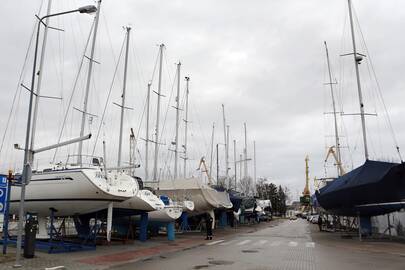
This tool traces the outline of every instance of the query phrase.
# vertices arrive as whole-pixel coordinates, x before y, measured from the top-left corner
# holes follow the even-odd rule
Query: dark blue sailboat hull
[[[405,164],[367,160],[363,165],[340,177],[331,182],[316,192],[316,197],[318,202],[324,209],[336,214],[348,216],[372,216],[384,214],[397,211],[404,207],[405,201]]]

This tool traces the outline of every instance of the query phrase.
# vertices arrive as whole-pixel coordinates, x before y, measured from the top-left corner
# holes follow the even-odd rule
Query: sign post
[[[12,177],[12,172],[9,172],[9,176],[4,175],[0,175],[0,214],[4,214],[3,225],[3,254],[7,254],[8,238],[8,233],[9,211],[9,205],[10,197],[11,185],[10,181]]]

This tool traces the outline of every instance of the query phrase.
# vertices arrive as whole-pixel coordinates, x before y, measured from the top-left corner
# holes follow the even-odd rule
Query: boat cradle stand
[[[141,213],[140,225],[139,234],[139,240],[143,242],[145,242],[147,240],[148,224],[148,213],[146,212],[142,212],[144,213]]]
[[[173,220],[172,222],[159,222],[154,224],[150,224],[152,228],[151,230],[154,231],[158,231],[160,227],[166,226],[167,235],[167,239],[170,241],[175,241],[175,228]],[[141,213],[140,223],[139,238],[140,241],[145,242],[147,239],[148,226],[149,224],[148,217],[148,213],[146,212],[142,212],[144,213]]]
[[[64,217],[58,229],[55,225],[55,214],[58,210],[51,208],[50,218],[49,235],[49,240],[35,240],[35,249],[43,251],[51,254],[58,253],[73,252],[78,251],[95,250],[96,246],[95,242],[96,236],[100,228],[96,225],[88,229],[88,234],[79,242],[68,241],[65,237],[65,233],[64,232],[66,228],[65,218]],[[13,244],[17,242],[15,238],[10,238],[8,241]],[[22,244],[24,246],[24,239]]]
[[[153,235],[158,235],[159,229],[163,227],[165,227],[166,228],[167,238],[168,241],[174,241],[175,239],[175,223],[174,221],[166,222],[160,221],[158,222],[153,222],[150,227],[151,231]]]
[[[68,241],[65,237],[65,233],[64,233],[66,226],[64,217],[59,228],[55,227],[55,213],[58,211],[54,208],[50,208],[51,213],[50,214],[49,240],[50,241],[39,241],[39,248],[47,250],[48,253],[59,253],[79,251],[92,250],[96,250],[96,236],[100,229],[100,226],[96,223],[90,227],[87,234],[78,242]],[[75,223],[76,225],[76,221],[74,218]]]

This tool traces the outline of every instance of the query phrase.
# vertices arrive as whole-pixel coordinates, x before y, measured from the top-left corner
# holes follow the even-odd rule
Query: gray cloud
[[[146,85],[151,76],[157,52],[156,44],[163,42],[167,47],[167,70],[163,90],[166,95],[170,94],[176,61],[181,60],[183,64],[182,77],[190,75],[191,132],[190,146],[192,158],[189,168],[197,167],[198,159],[203,155],[208,156],[212,122],[216,123],[216,142],[223,142],[221,104],[225,104],[227,118],[231,127],[231,140],[238,140],[238,152],[242,150],[242,124],[248,122],[249,154],[253,153],[252,140],[257,140],[258,176],[267,176],[295,190],[302,190],[304,181],[304,159],[306,154],[310,155],[312,176],[322,176],[324,171],[325,136],[334,132],[325,121],[324,110],[330,110],[329,91],[324,85],[326,68],[323,40],[328,42],[335,75],[341,83],[346,111],[357,111],[357,95],[351,71],[353,67],[350,59],[341,59],[340,54],[349,52],[350,44],[347,34],[347,1],[241,1],[119,1],[103,0],[102,13],[96,57],[102,64],[96,67],[91,110],[100,115],[115,65],[113,54],[117,57],[123,38],[122,26],[129,23],[133,26],[128,104],[136,109],[128,114],[127,127],[139,128],[146,92]],[[369,49],[400,146],[404,147],[405,130],[402,121],[405,110],[403,106],[405,84],[402,78],[405,68],[402,62],[404,39],[402,35],[405,4],[398,0],[374,1],[353,1]],[[47,102],[41,108],[38,139],[38,146],[55,140],[91,22],[91,16],[72,15],[52,22],[65,28],[66,33],[50,33],[44,91],[57,95],[63,94],[63,103]],[[0,82],[2,95],[0,99],[0,124],[4,127],[29,38],[33,27],[33,17],[41,1],[6,1],[2,2],[0,32],[4,40],[0,45]],[[395,158],[390,134],[385,127],[382,116],[379,121],[372,119],[368,120],[374,158]],[[361,164],[362,154],[358,119],[349,117],[344,119],[347,132],[346,137],[353,151],[354,166]],[[28,93],[21,92],[18,115],[6,142],[10,145],[17,141],[22,144]],[[115,160],[118,110],[110,105],[102,137],[110,141],[108,155]],[[92,1],[77,0],[69,3],[54,1],[54,10],[64,10],[87,4]],[[168,144],[173,138],[174,110],[169,110],[164,139]],[[122,71],[121,66],[110,103],[119,100]],[[75,121],[71,131],[65,133],[65,137],[77,136],[79,114],[73,114],[69,121]],[[371,98],[370,86],[376,85],[367,82],[366,65],[361,65],[366,95]],[[84,83],[84,75],[73,104],[79,107]],[[8,148],[0,158],[17,160],[18,155]],[[30,61],[23,81],[29,84]],[[347,148],[343,149],[346,164],[350,167]],[[374,102],[369,98],[366,108],[374,110]],[[95,119],[92,128],[93,133],[99,122]],[[165,112],[169,97],[163,100]],[[167,145],[162,148],[162,155],[167,153]],[[47,155],[38,157],[48,160]],[[346,72],[340,73],[342,65]]]

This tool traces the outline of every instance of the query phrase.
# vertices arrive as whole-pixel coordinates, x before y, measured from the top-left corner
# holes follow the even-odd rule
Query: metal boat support
[[[110,202],[108,206],[107,219],[107,228],[106,232],[107,242],[110,242],[111,240],[111,232],[112,226],[113,208],[113,202]]]
[[[183,212],[180,218],[181,221],[180,226],[180,230],[183,231],[189,231],[191,229],[188,222],[188,214],[187,212]]]
[[[140,231],[139,240],[143,242],[145,242],[147,240],[147,236],[148,220],[148,214],[149,213],[145,212],[141,214],[140,225]]]

